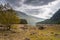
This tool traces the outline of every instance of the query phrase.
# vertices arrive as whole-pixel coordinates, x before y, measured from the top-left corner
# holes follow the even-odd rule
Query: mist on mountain
[[[51,18],[41,22],[37,22],[37,24],[60,24],[60,8]]]

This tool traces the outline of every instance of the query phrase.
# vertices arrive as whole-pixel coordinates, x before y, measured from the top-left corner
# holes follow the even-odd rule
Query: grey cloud
[[[36,6],[39,6],[48,4],[49,2],[56,1],[54,0],[24,0],[24,4]],[[22,5],[20,4],[22,0],[6,0],[6,2],[7,2],[13,5],[13,6],[17,6],[20,7]]]
[[[0,4],[4,4],[5,2],[5,0],[0,0]]]
[[[49,15],[52,15],[54,13],[49,13]]]
[[[56,10],[57,12],[59,8],[60,10],[60,1],[55,5],[53,6],[55,7],[51,7],[52,11],[56,12]]]
[[[26,9],[25,11],[29,14],[33,15],[37,15],[41,13],[41,14],[45,11],[42,9]]]
[[[12,4],[10,5],[20,7],[21,6],[20,2],[22,1],[20,0],[5,0],[6,2]]]
[[[56,0],[27,0],[23,3],[26,4],[36,6],[40,6],[38,5],[42,6],[40,5],[46,5],[50,2],[54,1]]]

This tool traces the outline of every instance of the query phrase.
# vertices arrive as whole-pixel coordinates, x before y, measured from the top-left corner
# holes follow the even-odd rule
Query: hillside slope
[[[16,11],[18,16],[21,18],[19,19],[26,19],[28,22],[28,24],[35,25],[36,22],[39,22],[45,20],[43,18],[39,18],[28,15],[26,13],[18,11]]]
[[[60,8],[51,18],[41,22],[36,23],[38,24],[60,24]]]

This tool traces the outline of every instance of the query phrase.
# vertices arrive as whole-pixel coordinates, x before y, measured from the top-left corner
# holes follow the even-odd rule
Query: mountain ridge
[[[25,13],[20,11],[16,11],[16,12],[19,18],[20,16],[20,19],[26,19],[27,20],[29,24],[34,25],[35,25],[36,21],[37,22],[45,20],[43,18],[39,18],[32,16],[28,15]]]
[[[37,22],[36,24],[60,24],[60,9],[49,19],[47,19],[41,22]]]

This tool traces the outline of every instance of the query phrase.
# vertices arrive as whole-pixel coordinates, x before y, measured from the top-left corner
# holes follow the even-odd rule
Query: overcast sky
[[[60,7],[60,0],[0,0],[0,3],[5,4],[6,3],[10,3],[10,4],[15,10],[24,12],[28,15],[34,16],[35,17],[47,19],[51,18],[51,17]]]

